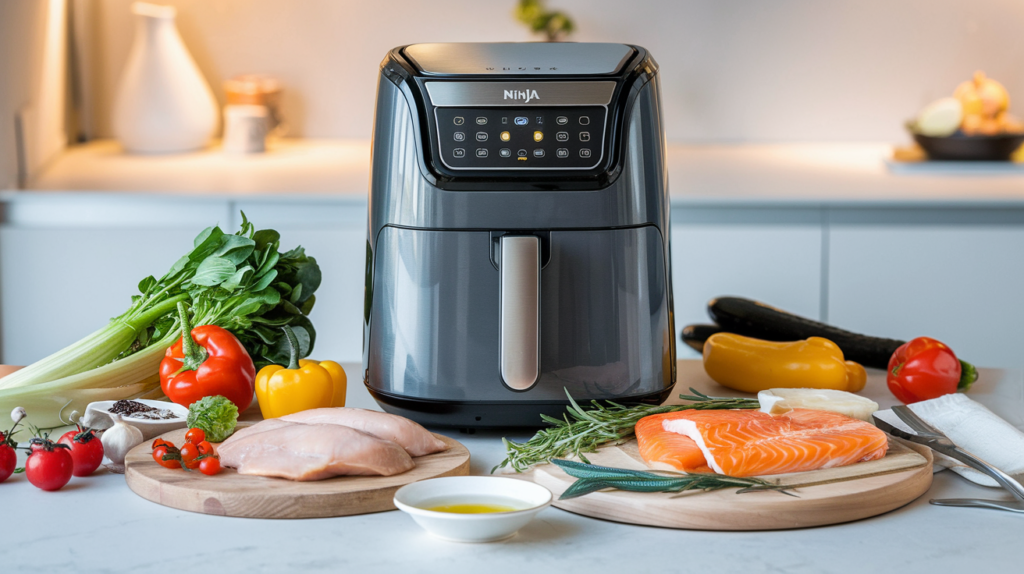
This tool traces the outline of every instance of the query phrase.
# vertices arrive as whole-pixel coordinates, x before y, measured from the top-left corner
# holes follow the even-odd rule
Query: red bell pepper
[[[163,392],[174,402],[187,407],[206,396],[221,395],[234,403],[240,412],[249,407],[253,400],[255,372],[254,364],[244,347],[232,333],[218,326],[205,325],[190,329],[188,316],[183,304],[179,302],[178,307],[182,325],[182,337],[168,349],[160,366],[160,381]]]
[[[898,347],[890,359],[888,367],[887,382],[889,389],[902,403],[909,404],[935,398],[969,388],[977,377],[977,373],[973,366],[959,360],[951,349],[940,341],[926,337],[918,337]]]

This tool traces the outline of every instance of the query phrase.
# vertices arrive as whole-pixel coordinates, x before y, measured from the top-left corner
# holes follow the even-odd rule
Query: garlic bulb
[[[104,453],[111,461],[110,469],[114,472],[124,473],[124,459],[130,450],[144,441],[143,432],[137,428],[123,422],[120,415],[111,413],[110,417],[115,424],[103,432],[101,440],[104,449]]]

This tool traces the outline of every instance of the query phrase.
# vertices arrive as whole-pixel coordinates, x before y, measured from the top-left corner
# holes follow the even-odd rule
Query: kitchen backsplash
[[[636,43],[648,47],[662,66],[666,131],[670,140],[694,142],[903,139],[901,123],[931,99],[945,95],[978,67],[1004,82],[1011,94],[1024,92],[1024,3],[1007,0],[772,0],[633,0],[549,0],[549,6],[567,11],[577,20],[575,40]],[[178,6],[180,32],[222,100],[221,81],[239,73],[266,72],[285,81],[283,108],[293,136],[366,138],[370,134],[377,68],[386,50],[401,44],[434,41],[527,41],[533,38],[512,16],[514,0],[377,0],[373,2],[322,0],[283,2],[279,0],[153,0]],[[76,5],[88,8],[93,45],[92,130],[95,136],[109,137],[112,96],[131,41],[130,0],[90,0]]]

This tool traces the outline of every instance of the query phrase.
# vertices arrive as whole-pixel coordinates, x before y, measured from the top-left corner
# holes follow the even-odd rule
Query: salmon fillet
[[[739,477],[797,472],[836,467],[884,457],[887,449],[887,439],[884,433],[871,424],[836,413],[805,409],[795,409],[785,414],[775,416],[758,411],[734,410],[682,411],[668,414],[661,421],[664,430],[692,439],[703,454],[708,465],[716,473]]]
[[[635,433],[641,457],[649,464],[658,463],[666,464],[678,470],[689,473],[709,473],[714,472],[708,466],[703,452],[691,438],[675,432],[668,431],[663,428],[663,421],[679,413],[663,413],[642,418],[635,426]]]
[[[224,466],[235,468],[241,474],[284,478],[296,481],[314,481],[341,475],[378,475],[389,476],[411,470],[415,465],[408,453],[396,443],[342,425],[293,423],[272,419],[244,429],[220,444],[217,451]]]
[[[446,450],[448,445],[435,437],[422,426],[406,418],[386,413],[356,408],[321,408],[302,411],[279,418],[283,421],[310,424],[331,424],[349,427],[400,444],[411,456],[416,457]]]

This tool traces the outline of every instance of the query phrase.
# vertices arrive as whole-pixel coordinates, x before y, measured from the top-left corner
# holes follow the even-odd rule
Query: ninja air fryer
[[[569,393],[576,401],[660,402],[675,383],[675,355],[669,235],[669,207],[657,64],[643,47],[600,43],[453,43],[412,45],[393,49],[381,64],[373,134],[364,317],[364,383],[383,409],[428,425],[467,428],[541,425],[540,413],[561,416]]]

